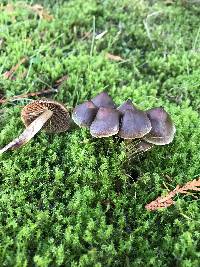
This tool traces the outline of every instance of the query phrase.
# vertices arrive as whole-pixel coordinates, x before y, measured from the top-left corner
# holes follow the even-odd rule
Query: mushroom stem
[[[20,147],[25,144],[35,136],[40,130],[47,121],[48,120],[50,119],[53,114],[54,113],[50,110],[45,110],[42,114],[33,121],[23,132],[20,136],[12,141],[7,145],[4,148],[0,149],[0,155],[8,150],[13,149]]]

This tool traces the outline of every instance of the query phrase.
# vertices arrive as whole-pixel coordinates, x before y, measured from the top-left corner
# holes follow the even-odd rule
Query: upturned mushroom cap
[[[130,99],[129,99],[126,101],[121,105],[117,108],[120,112],[122,114],[124,114],[126,110],[135,110],[136,108]]]
[[[136,109],[134,110],[128,109],[126,110],[125,111],[123,117],[122,117],[120,129],[118,134],[121,138],[128,139],[134,139],[143,137],[145,135],[150,132],[151,128],[151,123],[146,114],[146,113],[140,110]]]
[[[92,101],[87,101],[79,105],[77,105],[74,109],[74,110],[72,114],[72,118],[73,120],[78,126],[83,127],[89,127],[94,119],[97,113],[98,109],[93,103]]]
[[[102,91],[104,92],[102,92],[95,97],[90,100],[95,104],[93,105],[97,106],[98,108],[102,107],[106,107],[115,108],[116,106],[112,99],[108,94],[109,93]]]
[[[22,120],[24,123],[26,127],[31,124],[34,120],[46,110],[50,110],[54,113],[53,114],[49,120],[44,124],[43,129],[50,133],[56,133],[63,132],[67,130],[68,130],[70,122],[70,116],[68,110],[62,104],[52,100],[48,99],[40,99],[42,100],[38,100],[34,101],[27,105],[22,109],[21,116]]]
[[[157,108],[153,108],[146,111],[147,115],[151,122],[152,128],[150,132],[145,136],[142,138],[146,141],[153,144],[158,145],[163,145],[171,143],[174,137],[176,130],[172,120],[169,114],[165,111],[163,107],[159,107]]]
[[[92,136],[100,138],[103,137],[108,137],[117,134],[119,130],[119,119],[120,115],[118,111],[114,109],[101,107],[98,111],[95,119],[91,125],[90,128],[90,132]]]
[[[140,141],[140,142],[135,145],[135,149],[137,153],[144,152],[145,152],[151,149],[152,147],[153,149],[154,144],[149,144],[151,143],[146,142],[143,140]]]

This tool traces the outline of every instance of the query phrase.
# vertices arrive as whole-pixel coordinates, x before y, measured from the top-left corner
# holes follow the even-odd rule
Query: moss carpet
[[[145,154],[127,161],[124,143],[115,138],[96,139],[91,137],[87,129],[74,129],[67,133],[52,135],[41,132],[29,143],[21,149],[8,152],[0,156],[0,266],[37,266],[41,267],[52,266],[163,266],[200,267],[200,207],[198,194],[176,197],[176,205],[156,212],[150,212],[145,209],[146,204],[177,185],[192,180],[200,176],[200,27],[200,5],[183,1],[135,1],[126,0],[112,1],[108,0],[32,1],[3,1],[0,4],[0,92],[5,98],[29,92],[34,92],[54,86],[56,80],[65,75],[69,75],[53,98],[71,107],[89,98],[106,89],[118,105],[130,97],[140,108],[145,109],[155,106],[163,106],[171,115],[177,127],[176,137],[172,144],[162,147],[157,147]],[[30,99],[21,99],[0,105],[0,146],[2,147],[21,133],[24,127],[20,117],[21,109]],[[6,79],[4,74],[19,62],[24,57],[28,57],[28,62],[20,66],[14,74],[15,79]],[[119,61],[108,59],[107,53],[123,58]]]

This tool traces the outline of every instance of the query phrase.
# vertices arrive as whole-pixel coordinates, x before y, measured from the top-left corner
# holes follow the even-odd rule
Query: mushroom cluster
[[[111,136],[116,134],[120,137],[124,139],[134,140],[135,139],[142,139],[142,146],[147,147],[151,147],[150,144],[157,145],[164,145],[172,142],[176,130],[173,122],[169,114],[165,111],[163,107],[158,107],[143,111],[139,109],[129,100],[125,101],[121,106],[117,107],[110,96],[105,91],[90,100],[76,106],[73,111],[72,116],[73,121],[79,126],[89,128],[92,136],[98,138]]]
[[[154,145],[164,145],[172,142],[176,130],[170,115],[161,107],[153,108],[145,111],[139,110],[129,99],[120,106],[118,108],[107,92],[101,92],[100,94],[88,101],[76,106],[73,111],[72,116],[73,121],[79,126],[89,128],[92,136],[98,138],[107,137],[117,135],[121,138],[131,140],[137,139],[142,140],[137,147],[138,150],[145,151],[149,149]],[[0,154],[1,154],[8,150],[20,147],[26,143],[32,138],[43,128],[45,130],[49,133],[57,133],[67,131],[70,126],[70,116],[68,111],[63,104],[62,104],[50,99],[41,99],[32,102],[24,107],[21,113],[21,117],[26,127],[22,134],[0,150]]]

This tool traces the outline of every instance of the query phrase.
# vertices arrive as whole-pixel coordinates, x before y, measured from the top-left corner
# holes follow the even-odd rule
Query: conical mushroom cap
[[[42,100],[38,100],[34,101],[27,105],[22,109],[21,116],[22,120],[27,128],[35,119],[45,111],[50,109],[53,113],[53,114],[49,120],[44,124],[43,129],[50,133],[57,133],[67,131],[70,125],[70,116],[68,111],[64,106],[64,105],[55,101],[48,99],[40,99]]]
[[[112,99],[108,94],[109,93],[102,91],[104,92],[102,92],[95,97],[90,100],[96,105],[94,106],[97,106],[98,108],[102,107],[106,107],[115,108],[116,105],[115,104]]]
[[[121,138],[128,139],[133,139],[140,138],[147,134],[151,129],[151,125],[150,121],[147,116],[145,112],[142,111],[137,109],[133,110],[128,109],[128,110],[125,111],[121,121],[121,124],[120,129],[118,134]]]
[[[91,125],[90,128],[90,132],[92,136],[97,137],[106,137],[114,135],[118,133],[119,129],[119,113],[117,110],[110,108],[105,108],[101,107],[98,111],[95,119]]]
[[[98,110],[98,108],[94,105],[92,101],[87,101],[85,102],[75,107],[75,108],[72,114],[72,118],[75,123],[81,127],[89,127],[94,119]]]
[[[136,108],[130,99],[129,99],[126,101],[121,105],[117,108],[120,112],[122,114],[124,114],[126,110],[136,110]]]
[[[174,137],[176,130],[172,120],[167,112],[161,107],[157,107],[159,108],[153,108],[147,111],[146,110],[147,115],[151,122],[152,128],[150,132],[145,136],[142,138],[146,141],[153,144],[158,145],[163,145],[171,143]]]

